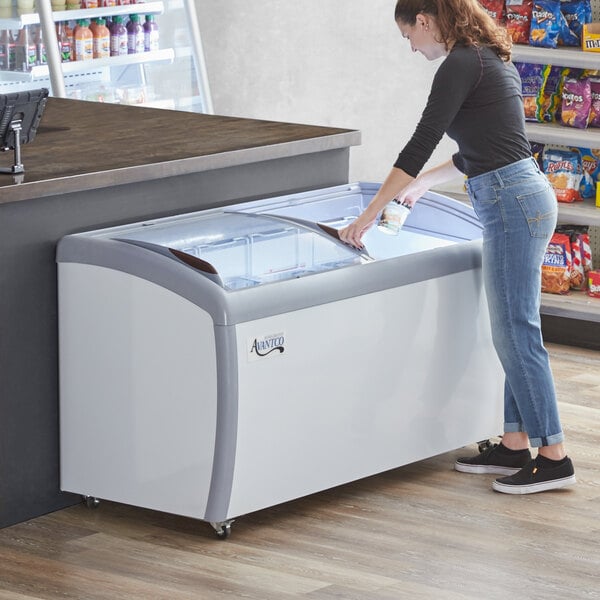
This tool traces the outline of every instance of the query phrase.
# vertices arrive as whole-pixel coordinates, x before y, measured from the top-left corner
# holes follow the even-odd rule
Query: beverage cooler
[[[145,2],[130,0],[0,0],[0,94],[46,87],[51,90],[51,96],[208,113],[213,112],[194,0],[152,0]]]
[[[366,235],[362,252],[342,243],[335,232],[362,212],[379,185],[358,183],[66,236],[58,245],[60,371],[61,489],[92,499],[105,499],[210,521],[219,536],[225,538],[235,517],[484,440],[501,432],[503,376],[492,345],[481,271],[481,227],[471,208],[449,198],[429,192],[418,202],[398,235],[388,235],[373,227]]]

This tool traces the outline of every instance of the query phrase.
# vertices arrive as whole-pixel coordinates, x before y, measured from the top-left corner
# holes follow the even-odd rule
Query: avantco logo
[[[269,334],[258,337],[250,338],[248,341],[248,357],[250,361],[265,359],[263,358],[282,355],[285,350],[285,335],[282,331],[277,333]]]

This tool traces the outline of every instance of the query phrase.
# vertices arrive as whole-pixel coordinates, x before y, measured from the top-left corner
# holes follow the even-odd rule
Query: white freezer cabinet
[[[398,237],[370,229],[362,253],[340,242],[334,231],[358,215],[374,195],[379,185],[358,183],[67,236],[59,244],[57,253],[59,290],[61,489],[67,491],[210,521],[221,537],[228,535],[232,518],[435,455],[496,435],[501,431],[503,376],[493,348],[481,273],[481,226],[469,206],[429,192],[416,205]]]

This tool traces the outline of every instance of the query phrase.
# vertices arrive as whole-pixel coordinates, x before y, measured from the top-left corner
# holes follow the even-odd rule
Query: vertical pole
[[[201,98],[204,111],[209,114],[214,114],[204,55],[198,23],[198,19],[195,7],[195,0],[184,0],[184,3],[188,19],[193,52],[194,64]],[[49,0],[44,1],[49,2]]]
[[[59,51],[54,20],[51,8],[50,0],[37,0],[36,4],[42,30],[48,65],[52,96],[65,98],[66,96],[63,73],[62,72],[62,63]]]

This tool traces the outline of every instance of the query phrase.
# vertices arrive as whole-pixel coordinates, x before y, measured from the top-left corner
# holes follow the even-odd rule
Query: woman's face
[[[413,52],[420,52],[429,60],[434,60],[443,56],[447,55],[448,52],[444,43],[439,41],[441,37],[440,33],[434,18],[430,15],[424,14],[417,14],[415,25],[408,25],[399,20],[397,24],[403,37],[409,40]]]

